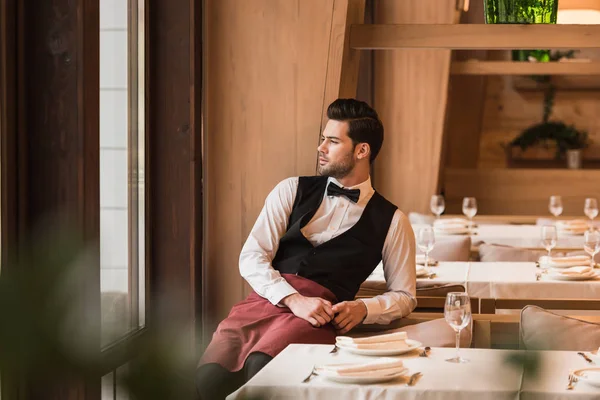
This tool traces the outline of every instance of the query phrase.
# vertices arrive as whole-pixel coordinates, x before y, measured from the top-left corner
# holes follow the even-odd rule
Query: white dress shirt
[[[281,181],[266,198],[265,204],[240,254],[240,273],[257,294],[269,300],[272,304],[277,305],[284,297],[297,292],[273,267],[271,263],[277,252],[280,239],[287,231],[287,225],[293,206],[298,186],[298,176]],[[363,323],[368,324],[389,324],[392,320],[408,315],[416,306],[416,276],[415,237],[409,220],[400,210],[396,210],[389,228],[382,252],[383,269],[388,291],[383,294],[367,299],[361,299],[367,307],[367,315]],[[349,189],[360,189],[359,201],[355,203],[343,196],[327,196],[325,192],[323,201],[313,217],[300,231],[315,247],[343,233],[356,224],[374,193],[370,178],[364,182]],[[330,177],[328,181],[343,187],[336,179]]]

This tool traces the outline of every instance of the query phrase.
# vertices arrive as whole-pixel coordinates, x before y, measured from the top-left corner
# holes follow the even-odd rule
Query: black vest
[[[305,238],[301,230],[312,218],[322,202],[328,181],[327,177],[316,176],[312,177],[300,177],[297,192],[285,235],[280,240],[277,253],[272,263],[273,267],[282,273],[296,274],[314,281],[332,291],[339,301],[353,300],[360,286],[373,271],[382,258],[382,250],[396,207],[376,192],[367,204],[358,222],[344,233],[316,247]]]

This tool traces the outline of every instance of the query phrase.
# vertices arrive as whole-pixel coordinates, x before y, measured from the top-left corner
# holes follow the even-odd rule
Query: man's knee
[[[201,400],[225,399],[225,397],[239,388],[243,384],[241,372],[231,372],[220,365],[215,363],[209,363],[198,368],[196,372],[196,388]]]
[[[260,352],[254,352],[249,355],[246,360],[244,367],[246,381],[250,380],[257,373],[272,360],[272,357],[264,353]]]

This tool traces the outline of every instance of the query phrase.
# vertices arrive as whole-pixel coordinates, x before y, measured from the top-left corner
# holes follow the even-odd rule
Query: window
[[[100,5],[100,245],[102,346],[106,346],[130,332],[145,325],[145,201],[144,168],[145,154],[144,147],[145,119],[144,98],[144,0],[101,0]]]

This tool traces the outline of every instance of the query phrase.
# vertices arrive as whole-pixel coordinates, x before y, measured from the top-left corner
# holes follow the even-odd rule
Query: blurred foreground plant
[[[30,238],[27,245],[18,252],[18,259],[14,257],[0,271],[0,370],[13,379],[26,377],[27,387],[35,387],[36,383],[49,384],[76,376],[87,381],[101,378],[107,364],[106,355],[100,351],[100,320],[99,255],[97,244],[87,245],[75,230],[63,228],[58,224],[50,224]],[[183,399],[195,397],[193,378],[196,358],[191,345],[192,329],[175,319],[167,324],[163,316],[161,326],[148,328],[140,340],[128,342],[119,348],[119,354],[131,354],[125,373],[116,375],[118,383],[131,399]],[[164,317],[169,315],[170,308],[176,316],[177,304],[162,302]]]

